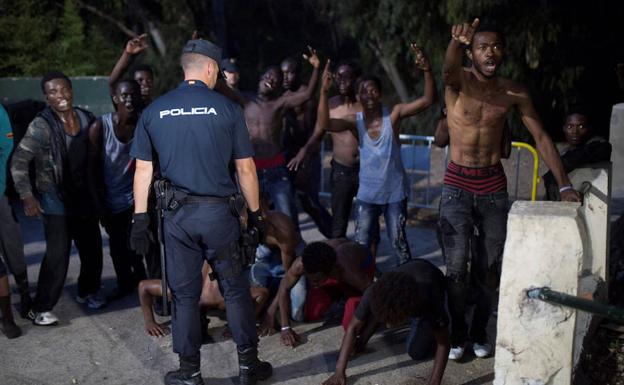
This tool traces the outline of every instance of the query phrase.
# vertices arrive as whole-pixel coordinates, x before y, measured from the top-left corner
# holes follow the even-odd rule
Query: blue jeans
[[[407,200],[385,204],[375,204],[364,202],[358,199],[358,211],[356,227],[355,241],[369,248],[374,238],[376,230],[379,225],[378,221],[382,212],[385,218],[387,234],[395,252],[397,265],[403,264],[412,258],[407,239],[405,230],[407,213]]]
[[[508,195],[506,191],[500,191],[495,193],[479,195],[452,186],[444,185],[441,196],[439,229],[443,246],[443,251],[446,267],[449,312],[451,317],[451,341],[454,346],[462,345],[468,338],[467,326],[465,317],[467,304],[471,298],[475,306],[470,332],[472,342],[482,343],[486,341],[486,328],[491,312],[492,292],[498,285],[504,245],[506,237],[506,228],[508,212]]]
[[[278,286],[285,273],[280,256],[279,252],[274,252],[264,245],[260,245],[257,250],[255,263],[250,267],[250,281],[255,285],[271,289],[272,286]],[[303,322],[304,318],[304,308],[307,291],[305,276],[302,276],[291,290],[290,294],[291,306],[291,318],[296,321]]]
[[[412,318],[410,321],[410,330],[406,342],[407,352],[410,357],[414,360],[420,361],[430,357],[434,353],[436,344],[431,323],[423,318]]]
[[[260,189],[260,193],[261,197],[268,197],[273,203],[276,210],[290,217],[298,231],[298,213],[296,205],[294,188],[289,177],[288,170],[285,165],[264,169],[258,169],[257,172]]]

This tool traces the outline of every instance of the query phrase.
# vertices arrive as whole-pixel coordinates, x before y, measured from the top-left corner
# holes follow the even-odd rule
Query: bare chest
[[[252,137],[271,135],[273,131],[279,129],[282,116],[282,110],[273,102],[252,102],[245,106],[244,113],[246,123]]]

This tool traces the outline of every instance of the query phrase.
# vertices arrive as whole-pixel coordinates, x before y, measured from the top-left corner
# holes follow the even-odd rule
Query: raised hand
[[[474,36],[475,32],[478,27],[480,22],[478,18],[475,18],[472,24],[466,23],[454,25],[452,28],[452,38],[458,41],[463,44],[470,45]]]
[[[307,54],[303,53],[305,54],[302,55],[304,59],[308,60],[309,63],[315,68],[319,68],[320,64],[320,59],[318,58],[316,50],[309,46],[307,46],[309,53]]]
[[[140,53],[148,47],[147,40],[147,34],[143,34],[128,41],[125,48],[125,52],[131,55],[134,55]]]
[[[427,58],[420,47],[415,43],[410,43],[410,47],[413,52],[415,56],[415,63],[418,68],[424,71],[430,71],[431,69],[430,64]]]
[[[330,59],[328,59],[325,66],[322,75],[322,79],[320,92],[327,93],[331,87],[333,79],[333,75],[330,71]]]

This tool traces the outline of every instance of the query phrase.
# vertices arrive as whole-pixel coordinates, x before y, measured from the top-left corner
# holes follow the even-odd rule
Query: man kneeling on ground
[[[152,308],[154,298],[162,298],[162,289],[161,280],[155,279],[141,281],[139,285],[139,296],[140,304],[144,319],[146,332],[151,336],[162,337],[170,333],[169,329],[165,323],[159,323],[155,320]],[[209,264],[205,262],[202,271],[203,283],[202,290],[199,302],[199,309],[202,315],[202,335],[205,337],[207,333],[205,311],[209,309],[214,309],[225,310],[225,301],[219,289],[218,282],[209,278],[212,270]],[[250,292],[256,311],[256,317],[268,299],[268,290],[260,287],[251,287]],[[171,299],[171,294],[169,289],[167,295],[169,302]]]
[[[445,308],[445,278],[442,272],[428,261],[421,259],[414,259],[385,274],[376,282],[367,288],[349,324],[341,345],[340,353],[335,372],[323,385],[346,385],[346,364],[352,354],[363,351],[366,344],[379,325],[384,322],[389,329],[399,326],[410,320],[410,331],[407,341],[407,352],[413,360],[422,360],[429,357],[435,349],[434,365],[428,384],[440,384],[443,376],[450,348],[448,325],[448,318]]]
[[[282,280],[277,294],[278,300],[267,311],[266,317],[261,329],[261,334],[269,334],[273,331],[275,314],[278,304],[280,311],[281,338],[284,345],[293,347],[301,340],[297,333],[291,328],[289,316],[291,312],[289,303],[290,291],[304,274],[310,287],[307,293],[304,314],[305,321],[315,321],[321,319],[328,311],[330,307],[337,299],[346,298],[345,309],[341,325],[346,329],[365,289],[371,284],[375,269],[374,259],[367,248],[355,242],[342,238],[329,240],[325,242],[314,242],[306,246],[301,256],[295,260]]]

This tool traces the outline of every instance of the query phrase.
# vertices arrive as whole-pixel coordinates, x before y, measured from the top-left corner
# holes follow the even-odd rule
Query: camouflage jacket
[[[20,197],[22,199],[33,195],[31,183],[29,175],[29,164],[34,158],[35,172],[35,179],[36,187],[39,192],[48,192],[56,190],[55,173],[58,173],[57,167],[62,166],[55,164],[51,148],[51,131],[49,126],[44,118],[37,116],[30,124],[25,135],[14,152],[11,163],[11,172],[14,182],[14,186]]]

